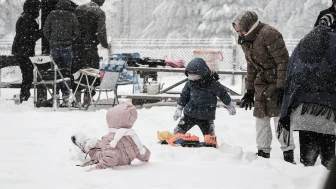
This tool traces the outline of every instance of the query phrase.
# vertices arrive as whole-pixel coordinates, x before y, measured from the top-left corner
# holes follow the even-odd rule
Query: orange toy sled
[[[173,136],[171,134],[170,137],[165,140],[160,140],[163,137],[158,137],[162,144],[168,144],[172,146],[181,145],[179,146],[186,147],[212,147],[217,148],[217,140],[216,136],[209,135],[205,135],[204,138],[204,142],[200,142],[198,136],[192,135],[189,133],[183,134],[179,133]]]

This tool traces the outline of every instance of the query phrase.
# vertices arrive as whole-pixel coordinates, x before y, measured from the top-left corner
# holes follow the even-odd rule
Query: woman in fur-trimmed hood
[[[334,29],[336,25],[335,20],[336,14],[327,14],[320,19],[320,24],[305,36],[298,44],[292,53],[288,67],[286,82],[286,88],[281,111],[281,116],[277,133],[282,135],[286,141],[288,137],[288,132],[291,128],[299,132],[300,148],[300,161],[306,166],[313,166],[319,154],[323,163],[321,164],[328,168],[331,161],[335,155],[336,100],[336,82],[335,78],[336,68],[336,34]]]
[[[244,52],[247,64],[247,70],[246,89],[247,91],[242,100],[244,105],[251,108],[254,104],[253,116],[256,117],[256,129],[257,133],[256,139],[258,151],[257,155],[266,158],[270,157],[272,139],[271,118],[273,118],[274,125],[277,125],[279,118],[285,82],[287,67],[289,59],[289,55],[281,33],[273,27],[267,24],[260,22],[256,12],[249,10],[243,10],[237,14],[233,20],[232,24],[238,35],[238,42],[241,46]],[[294,148],[295,150],[294,140],[288,145],[282,140],[280,138],[281,149],[283,152],[284,160],[291,163],[295,163],[294,158]]]

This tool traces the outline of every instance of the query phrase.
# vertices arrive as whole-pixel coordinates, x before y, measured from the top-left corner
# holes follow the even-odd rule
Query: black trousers
[[[174,130],[174,134],[180,133],[184,134],[196,125],[198,125],[203,135],[215,135],[214,127],[215,129],[214,121],[212,120],[201,120],[197,119],[184,115],[180,120],[177,126]]]
[[[81,69],[90,67],[91,68],[99,69],[100,63],[98,52],[98,49],[92,48],[87,48],[83,47],[86,45],[82,44],[77,44],[79,45],[74,46],[73,51],[74,59],[73,57],[72,72],[74,73]],[[94,86],[98,86],[100,84],[100,80],[98,79],[94,82]],[[88,77],[89,83],[92,84],[94,79],[93,77]],[[77,86],[75,83],[72,87],[72,89],[74,92]],[[85,78],[83,78],[82,81],[83,84],[87,84]],[[95,92],[96,91],[92,91],[92,96],[94,96]],[[85,88],[81,87],[78,89],[81,90]],[[72,84],[74,80],[72,76]]]
[[[16,58],[19,64],[20,70],[21,68],[22,77],[22,81],[20,93],[20,98],[23,100],[28,100],[31,94],[30,95],[30,90],[32,86],[33,80],[33,70],[34,68],[28,56],[16,56]]]
[[[329,169],[330,168],[330,164],[335,156],[335,135],[324,134],[308,131],[299,131],[300,153],[300,162],[306,166],[312,166],[314,165],[316,161],[318,156],[320,155],[322,165]]]

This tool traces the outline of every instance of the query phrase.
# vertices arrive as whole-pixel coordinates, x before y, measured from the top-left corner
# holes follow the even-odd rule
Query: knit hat
[[[334,28],[336,27],[336,23],[335,18],[336,20],[336,14],[334,13],[330,13],[325,15],[319,20],[319,25],[324,25],[329,27]]]
[[[248,10],[243,10],[245,11],[242,11],[235,16],[232,23],[234,27],[234,25],[236,25],[240,28],[241,28],[242,31],[247,32],[251,29],[254,24],[258,21],[258,16],[256,12]]]

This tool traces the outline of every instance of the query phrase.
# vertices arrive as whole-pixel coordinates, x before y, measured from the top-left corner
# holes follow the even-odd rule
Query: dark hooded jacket
[[[35,55],[35,49],[36,41],[42,36],[42,32],[39,30],[39,26],[36,20],[34,19],[38,18],[39,14],[40,6],[40,2],[37,0],[26,0],[24,3],[23,8],[23,12],[16,22],[16,35],[15,35],[12,47],[12,54],[18,56],[25,56],[29,57]]]
[[[179,99],[178,104],[184,107],[184,114],[190,117],[195,118],[201,120],[215,120],[216,109],[217,103],[217,96],[225,105],[229,105],[231,103],[231,99],[226,90],[224,86],[220,84],[220,82],[215,79],[213,74],[203,59],[199,58],[195,58],[188,64],[185,70],[187,76],[187,72],[195,72],[203,78],[195,82],[191,81],[187,81],[183,89]]]
[[[78,19],[80,26],[81,39],[87,49],[97,49],[97,45],[100,44],[105,48],[109,47],[108,46],[106,31],[106,17],[104,12],[100,7],[104,2],[104,0],[94,0],[89,3],[82,5],[78,6],[75,11],[75,13]]]
[[[322,17],[327,14],[332,13],[336,13],[336,11],[334,7],[334,5],[331,6],[331,7],[320,12],[316,21],[314,25],[315,28],[318,24],[319,26],[319,22]]]
[[[72,8],[71,3],[67,0],[60,0],[57,4],[55,8],[57,9],[53,11],[48,15],[48,16],[43,27],[43,32],[45,37],[48,39],[49,43],[51,49],[63,46],[71,46],[73,42],[79,34],[79,25],[78,20],[74,13],[72,13]]]
[[[330,27],[319,25],[310,32],[298,43],[291,56],[286,79],[286,88],[281,111],[278,130],[279,135],[284,131],[284,137],[289,137],[288,132],[290,129],[291,112],[295,110],[299,105],[303,104],[301,115],[306,114],[317,116],[326,116],[326,118],[336,122],[331,115],[336,115],[336,82],[335,78],[336,68],[336,34]],[[323,127],[326,125],[316,125],[316,127]]]

